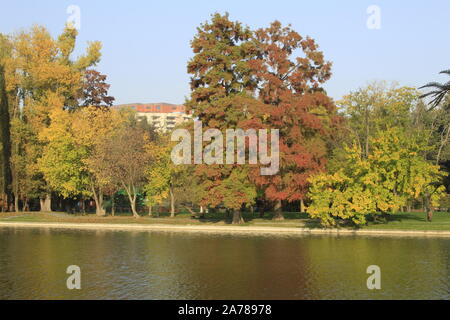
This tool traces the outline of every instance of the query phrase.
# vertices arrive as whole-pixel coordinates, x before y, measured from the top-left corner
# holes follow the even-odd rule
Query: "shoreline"
[[[258,235],[262,234],[283,235],[337,235],[390,236],[417,237],[446,237],[450,238],[450,231],[436,230],[360,230],[338,229],[314,229],[310,228],[278,227],[240,226],[209,226],[187,225],[153,224],[120,224],[98,223],[80,223],[58,222],[8,222],[0,221],[0,227],[19,228],[38,228],[61,229],[88,230],[132,231],[167,231],[197,233],[237,234]]]

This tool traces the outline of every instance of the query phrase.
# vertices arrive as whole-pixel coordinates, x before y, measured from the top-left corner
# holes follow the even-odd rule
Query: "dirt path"
[[[0,222],[0,227],[31,228],[77,229],[82,230],[105,230],[128,231],[158,231],[216,233],[231,233],[253,235],[263,234],[282,235],[306,235],[310,234],[325,235],[353,235],[376,236],[384,235],[388,236],[441,237],[450,237],[450,231],[423,231],[413,230],[409,231],[397,230],[363,230],[331,229],[313,229],[305,228],[281,227],[243,226],[221,226],[199,225],[175,225],[153,224],[118,224],[96,223],[70,223],[48,222],[4,222]]]

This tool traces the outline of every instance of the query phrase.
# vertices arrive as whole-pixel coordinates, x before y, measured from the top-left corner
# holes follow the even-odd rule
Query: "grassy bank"
[[[130,214],[125,214],[113,216],[99,217],[91,214],[87,215],[78,215],[54,212],[50,213],[43,213],[33,212],[31,213],[0,213],[0,221],[19,222],[53,222],[76,223],[146,224],[194,225],[201,225],[222,226],[231,224],[231,218],[224,217],[224,214],[208,214],[205,219],[194,219],[187,213],[180,213],[174,218],[170,218],[167,214],[159,217],[152,217],[144,216],[138,219],[133,218]],[[401,213],[391,216],[388,221],[374,223],[372,222],[367,225],[362,227],[363,230],[421,230],[425,231],[438,230],[450,231],[450,213],[442,212],[436,212],[433,218],[433,222],[427,222],[425,218],[425,214],[421,212],[415,212],[411,213]],[[267,213],[261,218],[255,214],[244,214],[244,218],[246,222],[243,226],[271,227],[302,228],[308,228],[315,229],[321,227],[318,221],[310,218],[305,214],[285,212],[285,221],[272,221],[272,213]]]

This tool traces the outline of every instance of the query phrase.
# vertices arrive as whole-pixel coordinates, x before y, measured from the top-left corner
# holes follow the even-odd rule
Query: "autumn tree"
[[[339,221],[350,222],[355,225],[364,225],[367,221],[367,217],[375,218],[381,215],[394,214],[403,208],[409,199],[419,199],[427,195],[432,203],[436,204],[443,194],[444,189],[442,185],[435,186],[434,182],[441,180],[444,174],[439,167],[424,159],[421,153],[426,146],[424,137],[411,133],[406,133],[401,127],[392,127],[378,133],[370,139],[371,148],[369,155],[365,154],[358,143],[345,147],[345,157],[341,163],[341,167],[334,172],[316,174],[310,178],[311,188],[309,195],[312,202],[307,211],[312,218],[319,218],[323,226],[335,226]]]
[[[42,157],[37,160],[46,180],[54,191],[66,198],[77,196],[92,197],[96,205],[96,214],[103,217],[106,213],[104,207],[104,195],[116,189],[117,185],[107,173],[110,165],[107,161],[108,155],[103,153],[102,145],[105,139],[109,141],[113,134],[124,125],[124,116],[117,110],[103,110],[96,107],[87,107],[73,112],[56,106],[50,114],[51,123],[48,128],[43,130],[40,137],[45,143]]]
[[[59,104],[55,105],[50,115],[51,124],[40,132],[40,138],[43,144],[43,150],[42,155],[38,160],[38,166],[45,180],[54,191],[66,198],[76,196],[80,194],[85,197],[90,195],[88,187],[89,183],[88,178],[88,173],[82,161],[89,155],[86,146],[78,142],[72,123],[79,114],[74,114],[63,109],[63,102],[60,98]]]
[[[222,15],[216,13],[212,17],[210,22],[206,22],[197,29],[197,33],[191,43],[194,55],[188,64],[188,72],[191,76],[191,96],[187,106],[202,123],[205,130],[213,128],[223,132],[227,129],[238,127],[241,120],[245,118],[245,111],[250,103],[254,103],[253,91],[256,87],[248,61],[255,55],[254,46],[251,41],[252,33],[250,29],[239,22],[230,21],[228,14]],[[201,205],[206,206],[215,206],[223,204],[234,212],[233,217],[233,223],[243,223],[241,208],[253,202],[255,194],[253,185],[249,179],[249,169],[242,165],[224,165],[223,159],[214,163],[200,164],[196,167],[196,174],[205,190]]]
[[[152,142],[147,145],[147,151],[152,159],[151,164],[146,169],[146,178],[147,182],[144,188],[146,196],[146,203],[149,209],[149,215],[152,215],[152,207],[160,203],[170,195],[170,188],[171,172],[170,167],[174,165],[171,162],[169,149],[170,145],[165,145],[160,141]],[[174,204],[171,200],[171,215],[174,216]]]
[[[280,22],[275,21],[267,28],[258,29],[255,33],[253,42],[256,47],[257,53],[255,58],[249,61],[252,70],[252,74],[257,81],[257,96],[262,105],[257,106],[257,110],[250,110],[250,114],[259,119],[264,127],[271,128],[278,128],[280,132],[280,170],[278,174],[270,176],[259,176],[256,170],[252,176],[257,185],[263,188],[267,199],[275,202],[275,220],[282,220],[282,201],[303,201],[308,191],[308,179],[311,175],[324,170],[328,152],[327,143],[331,130],[339,121],[333,101],[327,95],[322,86],[331,76],[331,63],[326,61],[316,42],[311,37],[303,37],[289,26],[283,27]]]
[[[106,76],[95,70],[90,69],[85,71],[83,77],[83,81],[82,92],[80,93],[81,99],[81,106],[86,107],[90,106],[94,106],[100,108],[107,108],[112,106],[115,99],[114,97],[108,95],[108,91],[110,86],[106,81]]]
[[[168,197],[170,200],[170,217],[175,217],[175,206],[176,202],[175,189],[180,186],[184,182],[181,178],[186,170],[186,166],[179,166],[174,164],[171,158],[171,151],[174,144],[169,141],[169,137],[166,135],[161,135],[156,139],[151,141],[147,146],[147,151],[152,161],[146,171],[147,178],[147,182],[145,189],[148,205],[151,206],[161,202],[164,199]]]
[[[104,139],[99,148],[104,156],[104,160],[108,165],[103,172],[110,180],[119,185],[125,190],[130,202],[132,212],[134,217],[139,217],[136,206],[137,199],[139,192],[141,192],[146,182],[146,169],[149,165],[151,159],[147,147],[150,138],[148,134],[141,128],[129,124],[115,131],[111,137]]]
[[[43,149],[45,145],[36,138],[50,124],[49,115],[56,100],[63,101],[61,108],[74,108],[77,104],[77,95],[82,85],[82,73],[89,67],[94,65],[99,61],[101,44],[97,42],[93,42],[88,46],[86,54],[75,60],[70,59],[75,47],[77,31],[67,26],[57,39],[53,39],[45,28],[36,25],[28,32],[22,32],[13,37],[11,57],[5,61],[6,88],[9,99],[12,103],[10,109],[11,123],[21,127],[26,126],[27,130],[18,130],[13,126],[10,131],[30,133],[34,138],[25,139],[18,134],[13,135],[17,138],[12,141],[12,154],[21,155],[14,158],[18,160],[26,158],[27,167],[23,167],[18,163],[12,163],[12,171],[13,181],[25,176],[32,177],[16,170],[23,168],[27,171],[35,170],[33,182],[27,186],[33,187],[41,200],[41,211],[51,211],[51,189],[44,179],[36,160],[41,157]],[[24,185],[25,180],[13,184],[17,186]],[[21,190],[16,190],[15,197],[19,197]]]
[[[409,134],[423,138],[423,147],[420,151],[421,157],[437,165],[442,164],[448,156],[448,144],[450,132],[449,113],[445,100],[439,105],[429,109],[421,98],[418,90],[410,87],[400,87],[394,83],[389,85],[385,82],[374,82],[345,96],[339,103],[346,121],[346,128],[347,136],[343,141],[348,144],[354,141],[362,151],[363,156],[367,159],[371,152],[371,141],[384,132],[393,128],[401,130],[403,134]],[[342,166],[342,155],[344,155],[342,146],[335,149],[335,153],[331,159],[329,169],[337,168]],[[423,194],[423,200],[424,208],[427,213],[427,220],[432,214],[432,192]],[[432,181],[437,190],[444,181]],[[406,203],[409,209],[414,201],[413,197]]]

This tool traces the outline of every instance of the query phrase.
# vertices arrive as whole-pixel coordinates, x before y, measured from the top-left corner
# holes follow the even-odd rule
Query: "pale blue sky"
[[[197,26],[215,12],[229,12],[232,19],[237,19],[253,28],[264,27],[276,19],[285,24],[291,23],[294,29],[302,35],[310,35],[318,42],[327,59],[333,61],[333,77],[325,86],[331,96],[338,99],[344,94],[374,80],[398,81],[401,85],[418,86],[433,80],[441,81],[448,80],[443,76],[438,75],[439,71],[450,68],[450,42],[448,38],[450,27],[450,0],[413,1],[397,0],[393,1],[359,0],[350,1],[300,0],[291,1],[277,0],[268,1],[238,0],[217,1],[213,0],[171,1],[111,1],[49,0],[31,1],[20,0],[10,1],[2,0],[0,6],[0,32],[7,33],[30,27],[34,23],[45,25],[55,36],[61,31],[69,15],[65,12],[69,5],[78,5],[81,10],[81,28],[79,38],[78,54],[88,40],[100,40],[103,44],[103,57],[97,69],[106,74],[117,103],[154,102],[183,103],[185,97],[189,95],[189,77],[186,71],[186,63],[192,55],[189,43],[196,31]],[[371,30],[365,25],[369,15],[365,12],[370,5],[378,5],[381,10],[381,30]]]

